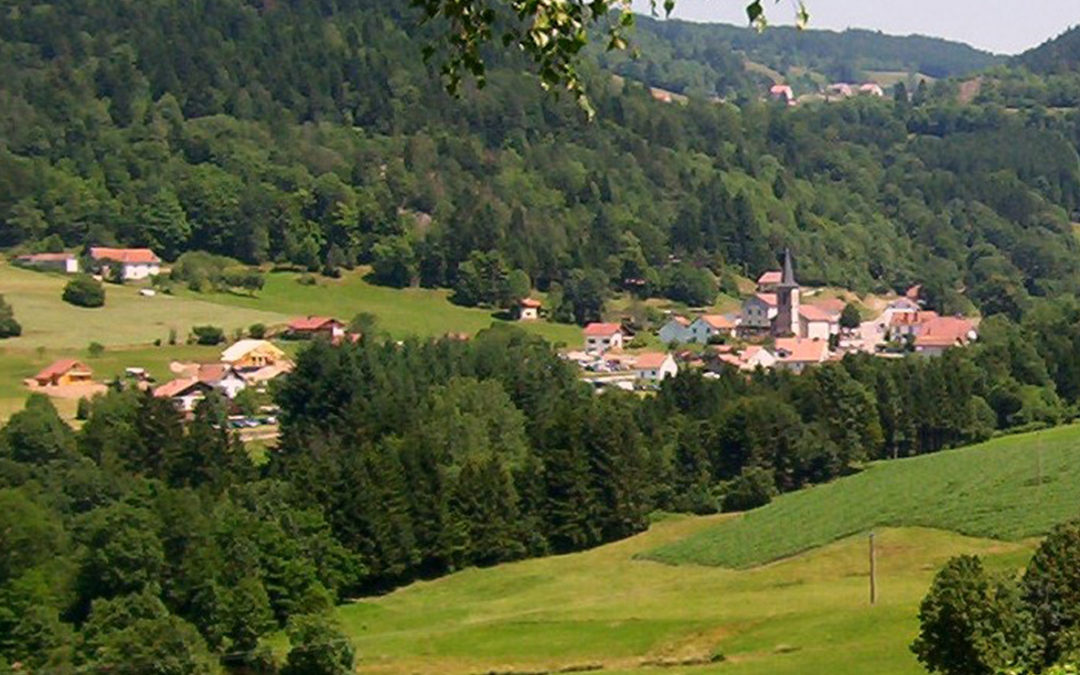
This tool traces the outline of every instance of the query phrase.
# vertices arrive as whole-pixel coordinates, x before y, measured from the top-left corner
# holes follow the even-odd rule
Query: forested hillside
[[[0,245],[38,248],[110,243],[153,246],[169,259],[188,249],[204,249],[254,263],[274,261],[316,269],[371,261],[381,283],[456,286],[479,269],[502,275],[519,268],[542,290],[558,283],[570,298],[627,287],[642,295],[675,294],[686,276],[695,276],[706,297],[733,272],[753,275],[774,264],[774,251],[788,245],[798,253],[801,280],[876,291],[923,282],[931,304],[952,312],[976,306],[1019,314],[1032,296],[1076,287],[1076,246],[1067,217],[1080,200],[1077,116],[1003,115],[995,107],[954,107],[946,93],[918,92],[912,104],[868,99],[794,110],[751,102],[741,107],[696,101],[687,106],[659,104],[632,81],[622,86],[594,67],[588,81],[599,119],[589,124],[572,101],[546,95],[517,63],[496,55],[486,88],[452,99],[419,57],[424,42],[411,13],[356,0],[315,5],[214,0],[197,6],[166,0],[124,4],[66,1],[8,3],[0,35]],[[594,301],[563,313],[580,321],[596,316]]]
[[[885,72],[942,78],[967,75],[1002,62],[1002,58],[961,43],[921,36],[894,36],[856,29],[841,32],[777,26],[763,32],[725,24],[701,24],[675,20],[660,21],[646,17],[637,17],[633,40],[638,52],[636,57],[623,52],[597,52],[600,64],[618,73],[651,85],[698,96],[757,97],[774,82],[767,76],[744,66],[746,59],[776,72],[800,91],[817,91],[823,84],[831,82],[859,82],[876,79],[869,73]]]

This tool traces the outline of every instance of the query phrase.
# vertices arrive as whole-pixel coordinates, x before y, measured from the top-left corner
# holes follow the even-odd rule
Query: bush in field
[[[194,326],[191,331],[196,343],[202,345],[216,345],[225,341],[225,332],[221,327],[209,325],[202,326]]]
[[[0,339],[11,337],[16,337],[21,335],[21,325],[15,320],[13,308],[7,303],[2,295],[0,295]]]
[[[105,290],[102,283],[87,275],[80,275],[68,282],[63,291],[62,299],[70,304],[82,307],[93,308],[100,307],[105,304]]]

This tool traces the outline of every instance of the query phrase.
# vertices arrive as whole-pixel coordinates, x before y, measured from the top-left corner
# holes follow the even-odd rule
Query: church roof
[[[795,280],[790,249],[785,249],[783,265],[780,283],[777,285],[780,287],[796,288],[798,284]]]

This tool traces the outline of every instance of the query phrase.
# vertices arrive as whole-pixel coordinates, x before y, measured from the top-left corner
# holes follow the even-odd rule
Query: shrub
[[[225,332],[221,327],[209,325],[193,326],[192,331],[196,343],[202,345],[216,345],[222,343],[225,339]]]
[[[15,320],[13,308],[4,299],[3,295],[0,295],[0,339],[11,337],[16,337],[21,335],[21,325]]]
[[[62,299],[70,304],[82,307],[93,308],[100,307],[105,304],[105,290],[102,283],[87,275],[80,275],[68,282],[63,291]]]
[[[310,274],[304,274],[299,276],[296,281],[301,285],[308,286],[312,286],[317,285],[317,279]]]
[[[100,357],[105,351],[105,347],[100,343],[94,341],[89,343],[87,350],[88,355],[93,358]]]
[[[251,338],[260,339],[265,338],[266,332],[266,326],[261,323],[255,323],[250,326],[248,330],[248,334]]]
[[[168,336],[168,344],[171,346],[177,344],[177,332],[175,328],[170,328]]]

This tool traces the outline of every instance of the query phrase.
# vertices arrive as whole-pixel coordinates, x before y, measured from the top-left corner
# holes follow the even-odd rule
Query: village
[[[710,378],[728,368],[748,372],[776,368],[800,373],[809,366],[842,359],[845,354],[862,352],[885,358],[898,358],[909,352],[924,356],[938,356],[951,347],[965,347],[977,338],[977,322],[965,317],[943,316],[922,307],[918,285],[888,302],[877,317],[844,321],[846,301],[833,297],[823,297],[814,289],[800,287],[796,279],[791,251],[785,251],[782,269],[766,271],[759,276],[754,292],[744,299],[739,310],[728,314],[701,314],[693,318],[672,313],[654,334],[669,351],[628,351],[635,331],[623,323],[591,323],[583,328],[584,349],[564,351],[563,356],[581,366],[582,378],[600,389],[615,387],[628,390],[653,388],[663,379],[677,375],[681,368],[701,369]]]
[[[711,378],[728,369],[746,372],[776,368],[798,373],[811,366],[843,358],[844,354],[862,352],[891,359],[909,353],[935,357],[951,347],[963,347],[977,338],[977,323],[969,318],[942,316],[921,306],[918,286],[888,301],[878,314],[865,320],[844,300],[798,284],[792,253],[785,251],[781,268],[763,272],[736,312],[691,314],[668,311],[664,321],[644,329],[630,321],[593,322],[583,327],[581,347],[564,347],[559,353],[580,368],[581,379],[600,391],[610,387],[647,392],[683,369],[698,369]],[[360,339],[341,319],[328,316],[300,316],[283,325],[270,327],[265,334],[240,337],[222,349],[216,362],[173,361],[169,364],[170,380],[155,382],[139,364],[133,362],[114,385],[135,387],[172,402],[183,413],[191,416],[199,403],[215,391],[233,402],[231,424],[238,428],[273,426],[276,422],[268,383],[292,370],[293,360],[279,345],[322,337],[336,344]],[[83,264],[100,277],[142,282],[162,274],[161,260],[152,250],[93,247],[84,263],[71,253],[50,253],[19,256],[18,266],[67,274],[79,273]],[[97,380],[86,360],[66,358],[57,360],[24,381],[29,389],[60,398],[83,399],[104,391],[107,385]],[[528,296],[520,301],[513,314],[518,322],[542,321],[543,302]],[[637,333],[651,330],[648,344],[643,349]],[[147,286],[138,292],[152,297],[154,291]]]

